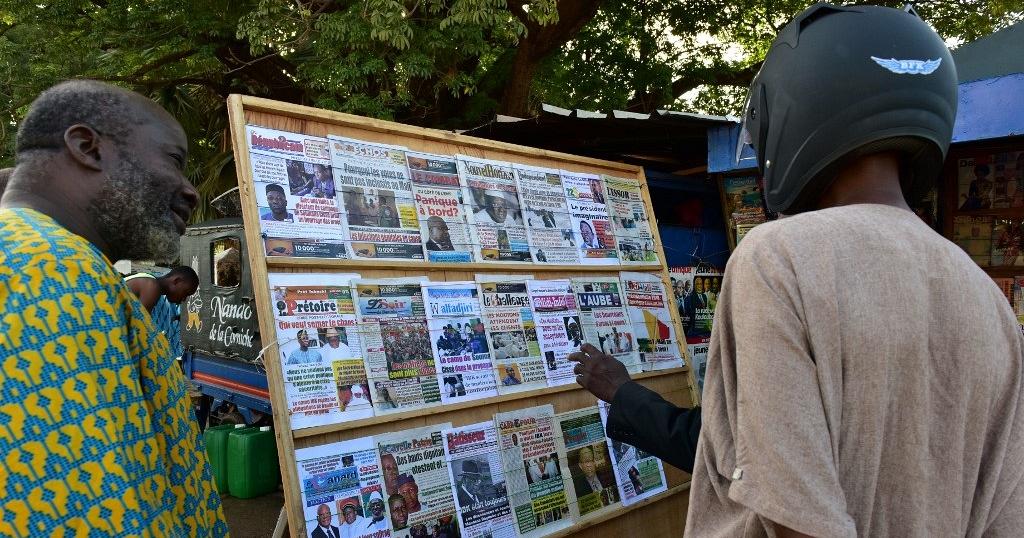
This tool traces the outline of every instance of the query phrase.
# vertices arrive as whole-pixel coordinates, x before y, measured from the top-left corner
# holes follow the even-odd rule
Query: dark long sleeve
[[[680,408],[667,401],[658,394],[635,382],[630,381],[620,387],[614,396],[607,422],[606,433],[610,438],[627,443],[652,454],[673,466],[692,473],[701,425],[701,407],[690,409]]]

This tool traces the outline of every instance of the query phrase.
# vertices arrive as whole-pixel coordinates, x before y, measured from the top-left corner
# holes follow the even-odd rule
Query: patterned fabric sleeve
[[[107,536],[225,536],[227,531],[196,425],[191,419],[184,380],[168,352],[168,345],[105,258],[85,240],[68,232],[43,215],[25,210],[1,210],[0,215],[0,333],[0,489],[0,536],[76,535]]]

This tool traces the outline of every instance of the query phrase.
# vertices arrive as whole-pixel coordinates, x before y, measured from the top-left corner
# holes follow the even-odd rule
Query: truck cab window
[[[211,258],[213,266],[212,274],[214,286],[225,288],[233,288],[239,285],[241,277],[241,250],[240,239],[233,237],[225,237],[213,241],[211,245]]]

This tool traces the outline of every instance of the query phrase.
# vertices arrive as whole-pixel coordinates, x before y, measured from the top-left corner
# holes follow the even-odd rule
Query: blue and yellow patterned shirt
[[[150,317],[103,254],[84,238],[74,235],[43,214],[28,209],[0,209],[0,461],[0,536],[226,536],[227,529],[180,369],[170,356],[167,340],[154,327]]]

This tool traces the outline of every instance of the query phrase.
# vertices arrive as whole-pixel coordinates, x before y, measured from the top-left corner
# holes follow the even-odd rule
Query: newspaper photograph
[[[382,472],[382,479],[390,516],[391,536],[396,538],[438,536],[460,537],[459,526],[445,452],[443,431],[452,427],[451,422],[375,436]]]
[[[357,318],[360,324],[364,357],[375,411],[378,415],[438,405],[441,400],[434,357],[432,353],[421,288],[424,277],[409,277],[388,279],[353,279],[352,285],[356,295]]]
[[[669,308],[674,307],[674,302],[670,302],[663,282],[658,273],[621,272],[620,277],[625,298],[627,311],[634,331],[639,359],[645,370],[655,370],[679,367],[684,365]]]
[[[411,176],[413,192],[424,250],[429,262],[473,262],[473,246],[467,222],[468,207],[465,203],[455,157],[413,152],[406,152],[406,158]]]
[[[555,415],[558,426],[558,437],[562,443],[560,451],[566,454],[565,465],[569,472],[563,473],[565,488],[568,493],[570,508],[574,518],[598,513],[618,505],[619,493],[607,446],[605,430],[597,407],[593,406]]]
[[[535,263],[544,263],[572,265],[580,262],[572,221],[567,210],[564,188],[558,170],[533,167],[516,164],[514,168],[523,205],[523,217],[527,227],[530,249]]]
[[[662,463],[660,459],[633,446],[610,438],[606,438],[607,444],[609,450],[622,504],[628,506],[667,490],[667,484]],[[605,402],[598,400],[602,425],[606,427],[610,405]]]
[[[508,275],[476,274],[476,280],[479,286],[481,303],[498,392],[502,394],[545,388],[547,380],[545,365],[541,352],[526,282],[533,279],[533,275]]]
[[[294,450],[298,479],[301,489],[301,499],[305,520],[305,536],[312,538],[342,537],[361,538],[387,538],[391,535],[376,447],[373,437],[364,437],[356,439]]]
[[[384,258],[389,259],[424,259],[417,213],[404,148],[349,139],[332,135],[328,137],[335,180],[351,252],[354,259]]]
[[[484,323],[480,307],[479,292],[475,281],[462,282],[424,282],[422,286],[427,315],[431,349],[437,360],[437,376],[441,389],[441,400],[443,404],[472,400],[497,395]]]
[[[350,282],[357,274],[270,273],[268,277],[289,416],[293,430],[365,418],[374,416],[367,375],[364,367]]]
[[[549,404],[530,408],[495,414],[494,421],[498,431],[499,447],[508,496],[511,505],[516,526],[520,535],[531,538],[538,537],[569,527],[573,522],[569,509],[562,476],[562,460],[559,456],[554,429],[554,407]]]
[[[579,350],[584,340],[583,327],[570,281],[566,279],[559,280],[531,280],[526,283],[534,318],[541,352],[544,360],[546,377],[549,386],[556,386],[575,382],[573,371],[574,364],[567,359],[568,355]]]
[[[344,229],[336,196],[330,156],[325,138],[247,125],[246,134],[261,230],[268,256],[346,258]]]
[[[516,533],[507,492],[502,463],[499,453],[497,431],[493,420],[480,423],[446,429],[442,433],[444,440],[445,459],[448,463],[449,475],[463,536],[467,538],[514,538]]]
[[[624,365],[631,374],[641,372],[642,368],[636,348],[633,328],[627,314],[622,296],[620,278],[595,276],[571,279],[579,310],[583,331],[584,341],[611,355]]]
[[[515,174],[510,163],[456,155],[459,171],[465,186],[464,199],[469,201],[471,209],[469,220],[476,261],[531,262],[531,258],[527,233],[524,226]]]
[[[655,247],[654,238],[642,195],[639,180],[602,175],[605,187],[608,212],[611,219],[619,259],[625,264],[647,264],[659,262]]]
[[[613,228],[609,219],[604,184],[598,175],[561,170],[561,175],[568,209],[582,262],[589,265],[618,265],[618,261]]]

